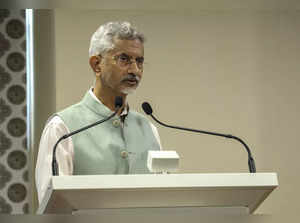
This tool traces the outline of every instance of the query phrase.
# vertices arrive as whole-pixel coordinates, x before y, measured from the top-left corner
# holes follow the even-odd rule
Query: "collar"
[[[92,86],[89,90],[89,93],[93,100],[97,103],[98,103],[103,106],[108,110],[109,110],[111,114],[111,110],[100,101],[96,96],[93,91],[93,87]],[[129,106],[127,102],[127,105],[123,109],[120,115],[121,120],[124,121],[127,116],[129,112]],[[107,112],[108,111],[104,112],[107,113]]]

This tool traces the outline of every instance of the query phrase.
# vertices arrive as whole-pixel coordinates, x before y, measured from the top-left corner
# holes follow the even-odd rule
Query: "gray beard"
[[[136,90],[136,88],[126,88],[122,90],[122,93],[127,94],[133,94]]]

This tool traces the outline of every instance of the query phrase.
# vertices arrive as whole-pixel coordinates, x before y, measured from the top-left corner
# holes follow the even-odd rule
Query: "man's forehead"
[[[134,54],[139,54],[136,56],[143,56],[144,52],[144,47],[142,42],[138,39],[131,40],[121,39],[114,39],[114,50],[113,48],[112,52],[117,52],[121,51]]]

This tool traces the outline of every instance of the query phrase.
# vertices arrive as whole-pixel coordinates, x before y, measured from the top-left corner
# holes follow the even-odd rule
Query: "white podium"
[[[58,214],[95,213],[109,216],[124,215],[137,215],[144,216],[150,213],[158,215],[173,216],[183,213],[188,216],[196,217],[203,213],[239,214],[252,214],[257,208],[278,185],[277,173],[225,173],[223,174],[162,174],[158,175],[154,174],[140,175],[100,175],[78,176],[54,176],[52,180],[37,212],[39,214],[48,214],[53,213]]]

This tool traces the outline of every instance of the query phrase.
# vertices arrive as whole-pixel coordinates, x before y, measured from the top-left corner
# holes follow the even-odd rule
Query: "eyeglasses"
[[[113,56],[112,59],[114,59],[117,65],[119,65],[121,67],[126,67],[132,64],[132,63],[136,63],[138,68],[138,69],[142,70],[143,69],[144,61],[144,57],[138,57],[134,59],[130,56],[124,53],[121,53],[123,54]]]

